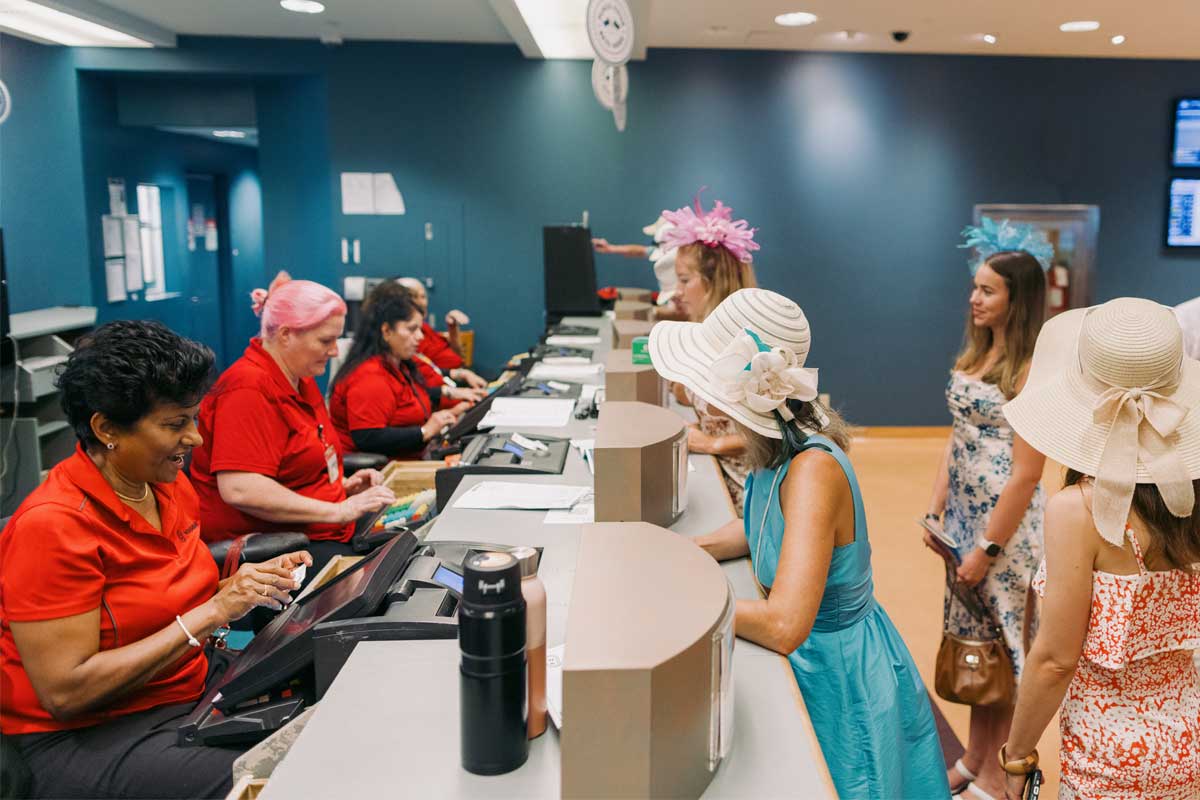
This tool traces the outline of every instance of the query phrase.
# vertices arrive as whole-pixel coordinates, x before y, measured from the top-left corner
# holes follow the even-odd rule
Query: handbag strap
[[[1003,639],[1003,631],[992,610],[976,587],[964,587],[975,593],[978,608],[983,612],[983,617],[964,604],[966,609],[971,616],[988,626],[994,639]],[[947,563],[946,568],[946,581],[948,590],[944,601],[943,634],[948,633],[949,613],[954,601],[958,595],[956,590],[960,582],[955,571]]]

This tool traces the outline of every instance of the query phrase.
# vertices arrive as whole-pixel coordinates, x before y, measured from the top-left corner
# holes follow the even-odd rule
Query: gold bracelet
[[[999,761],[1002,768],[1008,775],[1027,775],[1033,772],[1037,769],[1039,761],[1038,751],[1035,748],[1030,755],[1018,760],[1010,761],[1006,754],[1006,744],[1001,747],[999,754]]]

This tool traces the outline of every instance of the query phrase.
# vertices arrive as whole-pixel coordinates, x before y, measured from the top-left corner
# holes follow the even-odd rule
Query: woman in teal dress
[[[660,322],[651,333],[649,347],[655,368],[663,376],[683,384],[736,421],[745,435],[754,472],[747,481],[744,516],[695,541],[718,560],[749,555],[766,599],[737,600],[736,634],[788,657],[840,800],[942,800],[949,796],[945,765],[927,692],[901,636],[874,597],[865,511],[854,471],[843,449],[849,441],[847,425],[817,400],[816,371],[803,368],[811,333],[800,307],[780,295],[762,289],[744,289],[730,296],[701,323]]]

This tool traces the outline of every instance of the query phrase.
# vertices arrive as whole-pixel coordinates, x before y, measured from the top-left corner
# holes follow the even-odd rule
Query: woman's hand
[[[429,419],[421,426],[421,430],[424,441],[428,442],[440,433],[444,428],[452,426],[457,420],[457,417],[452,410],[440,410],[433,413]]]
[[[222,619],[228,622],[240,619],[256,607],[261,606],[280,610],[292,601],[290,593],[299,587],[299,582],[292,579],[292,571],[301,564],[312,565],[312,558],[306,550],[283,555],[265,562],[255,564],[243,563],[233,577],[223,583],[212,601]]]
[[[443,388],[443,395],[452,399],[464,401],[471,403],[477,402],[483,399],[487,396],[487,392],[483,389],[462,387],[456,387],[452,388]]]
[[[470,324],[469,317],[463,312],[457,309],[453,309],[445,314],[445,323],[448,329],[454,328],[460,325],[465,325]]]
[[[991,566],[992,561],[982,549],[976,547],[964,558],[956,573],[958,581],[969,587],[973,587],[983,580]]]
[[[365,514],[375,512],[394,503],[396,498],[391,489],[385,486],[381,485],[367,488],[339,503],[333,505],[334,510],[330,521],[336,524],[348,523],[356,520]]]
[[[465,382],[471,389],[486,389],[487,385],[487,381],[469,369],[463,368],[457,368],[450,371],[449,376],[456,381]]]
[[[474,403],[465,401],[459,403],[450,409],[447,410],[455,416],[456,420],[461,417],[464,413],[472,407]]]
[[[356,494],[368,488],[381,485],[383,481],[383,476],[380,471],[373,469],[362,469],[350,476],[343,479],[344,490],[348,496]]]
[[[688,449],[690,453],[707,454],[714,454],[715,437],[705,433],[693,424],[688,427]]]

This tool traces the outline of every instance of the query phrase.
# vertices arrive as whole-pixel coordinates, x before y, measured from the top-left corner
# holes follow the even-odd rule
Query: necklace
[[[144,492],[140,498],[131,497],[123,494],[114,488],[114,492],[120,499],[134,503],[139,503],[145,501],[149,495],[150,491],[150,487],[149,483],[145,483]]]

